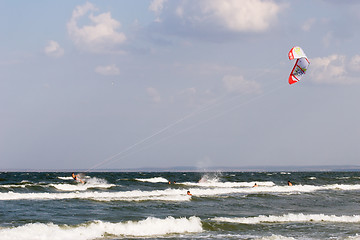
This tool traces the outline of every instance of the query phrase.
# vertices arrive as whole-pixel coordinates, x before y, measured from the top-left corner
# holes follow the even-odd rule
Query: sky
[[[273,0],[207,0],[75,1],[0,1],[0,169],[88,169],[168,168],[186,166],[204,169],[216,166],[233,167],[344,165],[358,165],[360,154],[360,107],[360,46],[360,1],[311,0],[297,1]],[[288,78],[295,61],[288,60],[288,51],[295,46],[301,46],[310,61],[309,70],[299,82],[289,85]]]

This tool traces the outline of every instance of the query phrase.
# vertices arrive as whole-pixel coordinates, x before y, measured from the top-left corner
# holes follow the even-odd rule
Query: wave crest
[[[299,213],[301,214],[285,214],[281,216],[277,216],[271,215],[269,216],[261,215],[257,217],[232,218],[222,217],[214,218],[213,221],[226,222],[235,223],[248,224],[271,223],[278,223],[301,222],[329,222],[352,223],[360,223],[360,215],[346,216],[345,215],[341,216],[332,215],[318,214],[305,214]]]
[[[147,237],[162,236],[170,234],[197,233],[203,231],[200,218],[194,216],[187,218],[174,218],[170,216],[164,219],[150,217],[144,220],[115,223],[96,221],[89,223],[75,226],[63,225],[58,225],[51,223],[46,224],[40,223],[33,223],[18,227],[12,228],[6,228],[0,229],[0,235],[2,240],[19,240],[25,239],[29,240],[48,239],[56,240],[67,239],[88,240],[101,238],[107,235],[115,236],[136,237]]]
[[[142,179],[140,179],[138,178],[134,180],[144,182],[159,183],[168,183],[168,180],[162,177],[152,177],[154,178]]]

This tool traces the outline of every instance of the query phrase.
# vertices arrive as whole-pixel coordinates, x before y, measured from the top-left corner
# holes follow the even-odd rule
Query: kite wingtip
[[[299,81],[295,80],[294,80],[292,76],[290,75],[288,79],[289,84],[291,85]]]

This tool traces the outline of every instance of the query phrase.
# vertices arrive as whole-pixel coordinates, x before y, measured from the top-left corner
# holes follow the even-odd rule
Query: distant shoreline
[[[342,171],[346,172],[353,171],[360,171],[360,166],[354,165],[350,165],[336,166],[332,165],[326,166],[263,166],[231,167],[215,167],[199,168],[186,166],[184,167],[155,168],[146,167],[142,168],[111,169],[95,169],[88,172],[285,172],[283,171],[290,172],[327,172]],[[85,172],[88,170],[82,169],[0,169],[0,172]]]

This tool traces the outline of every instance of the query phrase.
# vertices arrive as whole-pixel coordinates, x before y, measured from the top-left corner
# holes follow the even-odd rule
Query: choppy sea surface
[[[125,172],[87,173],[81,177],[87,182],[83,184],[74,181],[68,172],[1,172],[0,177],[0,240],[71,239],[82,240],[101,239],[289,239],[360,239],[360,172],[229,172],[207,173],[177,172]],[[291,181],[294,186],[288,186],[286,181]],[[259,187],[253,187],[256,182]],[[192,195],[187,195],[188,190]]]

